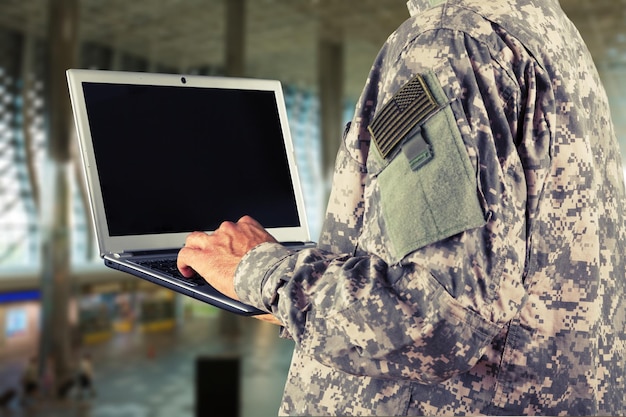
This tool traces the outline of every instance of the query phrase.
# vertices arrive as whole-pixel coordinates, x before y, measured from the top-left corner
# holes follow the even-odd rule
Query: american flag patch
[[[439,107],[421,76],[417,75],[401,88],[383,107],[368,127],[374,141],[383,158],[387,157],[413,128],[434,113]]]

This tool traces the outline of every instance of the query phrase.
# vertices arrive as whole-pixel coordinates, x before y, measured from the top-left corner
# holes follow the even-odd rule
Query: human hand
[[[202,276],[207,282],[219,291],[235,300],[239,299],[234,288],[234,274],[239,263],[245,254],[259,244],[266,242],[277,242],[256,220],[248,216],[244,216],[237,223],[229,222],[222,223],[218,229],[210,235],[203,232],[193,232],[187,238],[184,247],[179,251],[177,265],[182,275],[190,278],[195,272]]]

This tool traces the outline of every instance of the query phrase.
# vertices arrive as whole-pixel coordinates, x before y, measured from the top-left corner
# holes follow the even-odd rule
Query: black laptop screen
[[[284,227],[299,226],[297,210],[274,92],[268,91],[91,83],[83,83],[83,89],[110,236],[116,236],[213,230],[224,220],[235,221],[247,213],[267,227]]]

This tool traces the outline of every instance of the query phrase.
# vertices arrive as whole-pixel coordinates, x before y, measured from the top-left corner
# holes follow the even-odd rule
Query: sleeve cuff
[[[234,280],[235,292],[241,301],[264,311],[271,312],[271,306],[275,298],[276,291],[280,284],[278,281],[283,277],[271,275],[281,261],[290,255],[291,251],[278,243],[264,243],[255,247],[244,256],[240,262],[235,273]]]

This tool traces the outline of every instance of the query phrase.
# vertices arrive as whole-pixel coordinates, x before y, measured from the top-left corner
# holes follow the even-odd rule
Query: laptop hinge
[[[132,257],[134,255],[131,253],[127,253],[121,252],[123,253],[110,253],[111,256],[117,259],[123,259]]]

